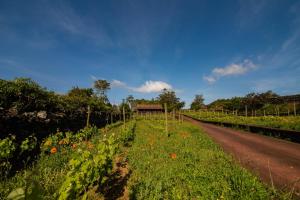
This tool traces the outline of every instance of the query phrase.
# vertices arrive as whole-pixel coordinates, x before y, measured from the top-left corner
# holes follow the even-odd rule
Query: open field
[[[175,124],[171,125],[170,138],[164,131],[164,121],[158,120],[148,121],[144,120],[137,123],[136,136],[133,146],[129,150],[129,164],[132,170],[132,174],[129,180],[129,188],[132,199],[279,199],[284,197],[263,185],[257,178],[234,162],[231,157],[227,155],[207,136],[196,126],[186,123]]]
[[[123,199],[291,199],[291,193],[283,193],[262,183],[259,178],[240,166],[232,157],[223,152],[224,151],[198,127],[186,122],[175,121],[169,118],[168,123],[168,133],[165,132],[165,121],[158,114],[154,119],[140,119],[126,123],[126,128],[119,123],[100,129],[94,128],[84,129],[72,135],[65,133],[57,133],[48,137],[41,146],[42,152],[38,159],[33,165],[29,166],[12,176],[1,180],[1,199],[18,196],[37,199]]]

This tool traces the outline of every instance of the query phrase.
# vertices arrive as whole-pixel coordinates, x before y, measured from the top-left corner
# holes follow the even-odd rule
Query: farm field
[[[39,159],[32,165],[17,173],[11,177],[1,177],[0,188],[0,199],[78,199],[94,197],[100,196],[90,189],[97,186],[100,188],[104,185],[106,178],[111,172],[113,165],[113,160],[121,146],[126,146],[133,138],[133,130],[136,122],[129,122],[125,128],[119,123],[113,124],[101,129],[93,127],[83,129],[76,133],[65,133],[59,132],[48,137],[41,145],[42,153],[39,155]]]
[[[48,137],[41,146],[43,150],[36,163],[19,172],[12,177],[1,180],[0,186],[1,190],[1,199],[15,199],[20,197],[30,199],[110,199],[114,196],[125,199],[290,199],[289,193],[282,193],[265,185],[255,176],[240,166],[196,126],[188,123],[169,120],[169,128],[168,135],[165,131],[165,121],[158,118],[150,120],[140,119],[126,123],[126,129],[119,123],[101,129],[93,128],[86,128],[78,132],[72,137],[68,134],[57,133]],[[114,186],[114,181],[115,166],[120,160],[126,167],[128,179],[117,192]]]
[[[132,172],[128,185],[130,193],[132,199],[276,199],[287,198],[268,188],[260,182],[258,178],[254,176],[234,162],[232,158],[224,153],[217,145],[196,126],[186,123],[182,123],[178,124],[170,122],[172,128],[169,132],[169,137],[164,131],[164,121],[160,120],[142,120],[137,123],[135,140],[128,153],[129,164]]]
[[[300,131],[300,116],[266,116],[252,117],[238,116],[219,113],[200,111],[202,112],[197,112],[191,111],[193,112],[185,112],[186,115],[199,119],[207,121],[218,122],[225,122],[235,124],[241,124],[252,125],[263,126],[273,128],[285,129],[290,130]]]

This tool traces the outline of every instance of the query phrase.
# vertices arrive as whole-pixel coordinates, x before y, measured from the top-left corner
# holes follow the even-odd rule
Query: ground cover
[[[283,129],[300,131],[300,116],[264,116],[250,117],[231,115],[219,113],[200,111],[202,112],[185,112],[186,115],[199,119],[208,121],[219,122],[225,122],[229,123],[238,124],[255,125],[268,127],[273,128],[278,128]]]
[[[128,185],[131,199],[277,199],[286,198],[274,190],[268,188],[255,176],[238,165],[231,157],[227,155],[207,136],[198,128],[193,125],[187,123],[169,122],[169,134],[165,133],[164,121],[160,120],[141,120],[137,122],[136,135],[133,145],[129,150],[128,154],[129,164],[132,172]]]

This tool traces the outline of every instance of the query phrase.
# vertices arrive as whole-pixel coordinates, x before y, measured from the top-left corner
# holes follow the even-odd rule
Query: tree
[[[164,89],[161,94],[157,97],[157,99],[163,106],[166,102],[168,110],[169,111],[171,111],[175,109],[178,110],[184,107],[185,103],[180,101],[180,98],[176,97],[176,95],[174,91],[170,90]]]
[[[135,100],[133,96],[131,95],[129,95],[126,99],[126,101],[129,105],[131,110],[135,105],[134,104],[134,102]]]
[[[195,97],[192,103],[191,104],[190,108],[193,110],[198,110],[204,107],[204,100],[203,95],[195,95]]]
[[[68,92],[68,96],[75,97],[73,96],[85,98],[91,97],[94,93],[93,94],[93,89],[91,88],[84,88],[74,87]]]
[[[94,83],[94,88],[95,88],[97,93],[104,102],[108,102],[108,99],[106,95],[107,90],[111,89],[110,88],[110,83],[108,81],[104,80],[96,80]]]

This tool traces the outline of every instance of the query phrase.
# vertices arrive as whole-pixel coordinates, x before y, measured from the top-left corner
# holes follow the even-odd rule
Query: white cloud
[[[203,76],[203,80],[207,81],[209,84],[213,84],[214,83],[220,78],[226,76],[241,75],[245,74],[249,71],[254,69],[257,67],[251,60],[245,59],[243,62],[239,63],[233,63],[224,67],[217,67],[212,70],[211,75],[207,76]]]
[[[148,93],[159,92],[163,90],[164,89],[172,89],[172,86],[167,83],[160,81],[153,81],[149,80],[151,81],[146,81],[144,84],[137,88],[132,88],[133,91],[144,93]]]
[[[213,76],[203,76],[203,79],[209,83],[209,84],[213,84],[216,80]]]
[[[111,88],[112,87],[118,88],[116,87],[121,88],[127,88],[127,84],[121,81],[117,80],[112,80],[111,84]]]
[[[96,76],[92,75],[90,75],[91,79],[95,81],[98,80]]]
[[[164,89],[172,89],[172,86],[169,84],[165,82],[161,81],[154,81],[150,80],[145,82],[145,83],[138,87],[133,87],[129,86],[124,82],[117,80],[112,80],[111,85],[114,88],[122,88],[127,89],[131,91],[142,93],[153,93],[160,92]]]

